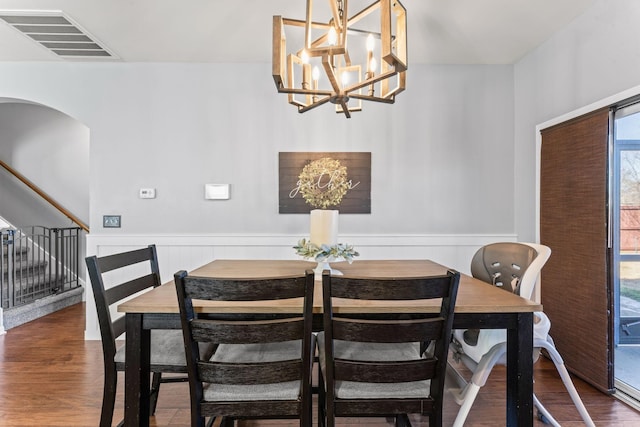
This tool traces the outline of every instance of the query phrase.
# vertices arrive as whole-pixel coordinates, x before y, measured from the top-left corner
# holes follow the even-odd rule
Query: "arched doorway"
[[[0,216],[15,230],[7,232],[7,238],[3,235],[3,256],[7,256],[7,280],[2,281],[2,297],[5,327],[9,328],[82,300],[80,283],[84,283],[84,268],[80,268],[80,255],[85,253],[85,232],[74,230],[73,244],[69,243],[66,232],[77,226],[69,217],[68,211],[84,223],[88,223],[89,213],[89,129],[81,122],[53,108],[24,100],[0,98],[0,159],[7,167],[0,167]],[[38,309],[31,311],[21,305],[36,299],[40,300]],[[20,313],[13,317],[10,308],[21,306]],[[61,242],[67,245],[64,250],[57,247]],[[49,298],[51,309],[46,308]]]

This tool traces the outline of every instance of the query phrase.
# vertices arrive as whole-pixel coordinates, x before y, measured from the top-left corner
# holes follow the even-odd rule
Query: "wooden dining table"
[[[495,287],[466,275],[461,274],[453,324],[456,329],[476,328],[507,329],[506,421],[508,426],[533,427],[533,312],[543,310],[541,305]],[[119,312],[126,312],[125,424],[129,427],[149,426],[149,367],[150,329],[180,328],[178,303],[174,283],[172,281],[117,306]],[[306,270],[316,268],[316,263],[299,260],[215,260],[188,273],[195,276],[227,278],[270,278],[300,275]],[[344,262],[332,263],[331,267],[347,276],[378,278],[415,277],[445,274],[449,268],[429,260],[357,260],[351,264]],[[210,302],[194,301],[194,310],[204,313],[269,314],[299,312],[302,303],[300,298],[265,302]],[[340,313],[437,313],[439,309],[438,301],[429,300],[360,302],[346,299],[335,303],[334,310]],[[316,280],[314,299],[314,313],[319,316],[322,312],[321,280]]]

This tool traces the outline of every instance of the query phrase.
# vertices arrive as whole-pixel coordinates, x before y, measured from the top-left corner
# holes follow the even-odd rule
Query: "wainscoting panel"
[[[292,248],[301,236],[295,235],[110,235],[88,234],[87,239],[87,256],[93,255],[102,256],[135,249],[152,244],[157,246],[162,283],[172,280],[175,271],[184,270],[191,271],[215,259],[269,259],[278,260],[299,259]],[[512,234],[476,235],[347,235],[340,234],[340,241],[354,245],[360,256],[356,259],[429,259],[468,274],[470,261],[476,250],[485,244],[502,241],[517,242],[517,236]],[[87,282],[85,297],[87,302],[85,340],[99,340],[100,336],[91,287]]]

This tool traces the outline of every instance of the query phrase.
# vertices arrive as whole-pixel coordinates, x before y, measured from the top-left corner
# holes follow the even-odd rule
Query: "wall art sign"
[[[357,213],[371,213],[371,152],[279,152],[279,213],[308,213],[313,209],[338,209],[340,214]]]

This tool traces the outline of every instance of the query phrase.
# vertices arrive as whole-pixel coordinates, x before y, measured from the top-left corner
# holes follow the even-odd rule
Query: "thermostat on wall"
[[[212,200],[225,200],[230,198],[229,193],[229,184],[205,184],[205,199]]]
[[[141,188],[139,191],[139,198],[144,199],[152,199],[156,197],[156,192],[155,188]]]

